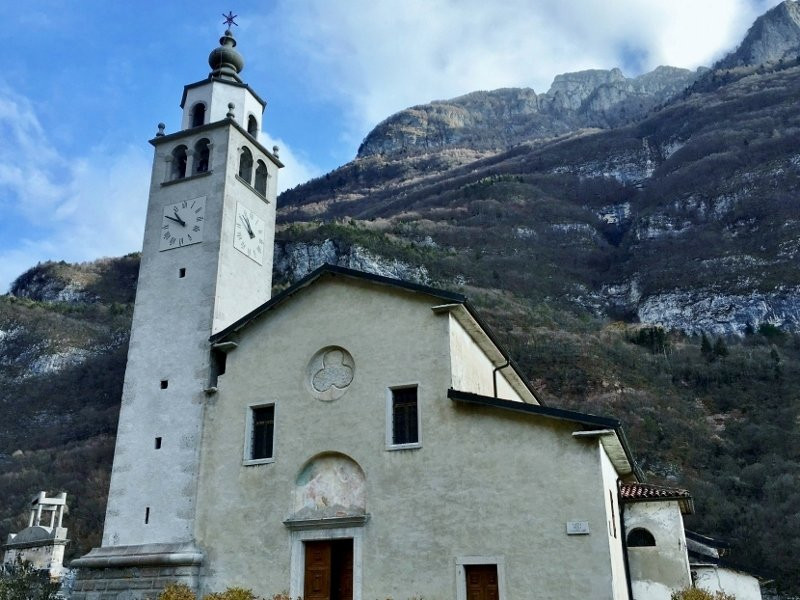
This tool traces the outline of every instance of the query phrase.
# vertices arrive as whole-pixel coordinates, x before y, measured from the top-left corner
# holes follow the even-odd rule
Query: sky
[[[633,77],[663,64],[693,69],[710,64],[737,46],[754,19],[780,0],[383,0],[238,0],[237,4],[192,0],[72,0],[25,0],[2,12],[3,68],[0,72],[0,294],[25,270],[45,260],[86,261],[138,251],[141,247],[153,149],[148,143],[163,120],[168,134],[179,129],[182,87],[208,76],[207,57],[224,30],[222,12],[239,14],[234,33],[246,65],[241,75],[267,103],[261,140],[269,147],[277,143],[285,167],[279,175],[279,189],[287,189],[351,161],[365,135],[380,121],[403,108],[474,91],[528,86],[545,93],[556,74],[586,69],[618,67]]]

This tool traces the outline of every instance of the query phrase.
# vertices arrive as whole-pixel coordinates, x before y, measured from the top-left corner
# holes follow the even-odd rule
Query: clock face
[[[241,204],[237,202],[236,219],[233,242],[235,248],[262,266],[263,260],[265,233],[265,222],[252,211],[248,209]]]
[[[165,205],[162,220],[160,242],[160,250],[164,251],[202,242],[205,213],[205,196],[193,199]]]

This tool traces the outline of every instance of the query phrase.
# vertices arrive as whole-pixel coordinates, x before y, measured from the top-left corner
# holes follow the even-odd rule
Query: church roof
[[[694,508],[692,496],[688,490],[680,488],[673,488],[669,487],[643,483],[626,483],[621,486],[620,491],[621,498],[625,502],[666,501],[671,500],[678,501],[682,512],[685,514],[690,514],[694,513]]]
[[[250,323],[269,312],[279,307],[323,277],[335,277],[353,279],[391,287],[425,295],[439,300],[443,303],[433,309],[439,312],[447,311],[456,307],[473,322],[475,327],[494,348],[498,358],[504,359],[513,370],[513,378],[521,388],[529,393],[532,401],[541,404],[534,391],[520,369],[507,352],[494,333],[482,319],[475,308],[470,304],[466,296],[455,292],[329,264],[325,264],[263,304],[256,308],[227,327],[209,337],[212,344],[220,344],[232,335],[247,327]],[[456,318],[464,318],[457,314]]]

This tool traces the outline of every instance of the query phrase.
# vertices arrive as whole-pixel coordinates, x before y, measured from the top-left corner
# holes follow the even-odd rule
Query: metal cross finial
[[[238,15],[234,15],[231,10],[227,15],[223,13],[222,15],[225,19],[224,24],[227,26],[234,25],[238,26],[238,24],[233,20],[238,17]]]

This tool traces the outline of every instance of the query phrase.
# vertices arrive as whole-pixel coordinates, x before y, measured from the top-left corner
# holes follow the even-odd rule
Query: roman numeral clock
[[[161,229],[160,250],[163,251],[202,242],[203,236],[203,228],[205,217],[205,203],[205,196],[170,204],[164,205]]]

